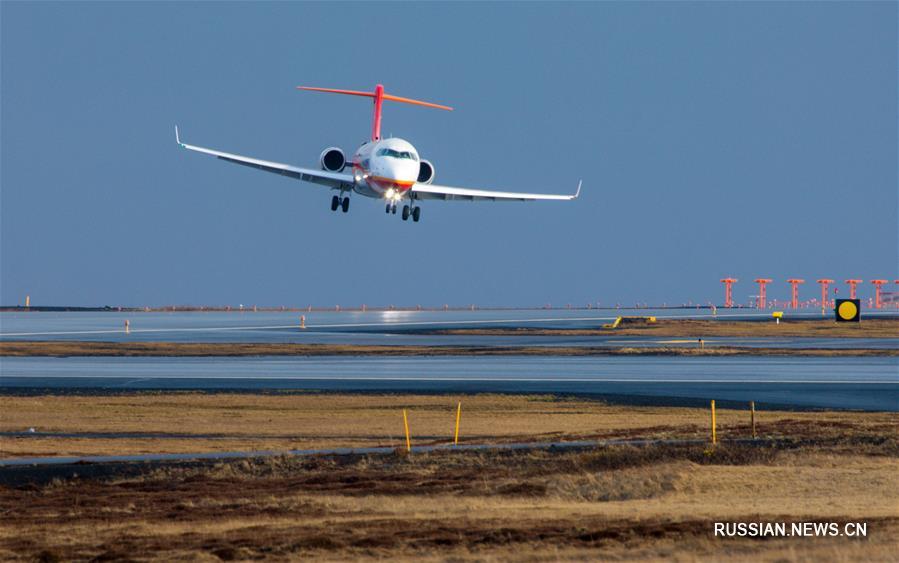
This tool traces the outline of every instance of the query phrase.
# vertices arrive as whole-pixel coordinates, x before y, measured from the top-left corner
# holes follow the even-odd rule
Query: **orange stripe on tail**
[[[377,84],[374,92],[368,92],[351,90],[298,86],[297,89],[310,91],[367,97],[374,98],[374,110],[372,130],[372,141],[380,140],[381,107],[383,100],[387,100],[438,109],[452,111],[453,107],[393,95],[385,93],[382,84]]]

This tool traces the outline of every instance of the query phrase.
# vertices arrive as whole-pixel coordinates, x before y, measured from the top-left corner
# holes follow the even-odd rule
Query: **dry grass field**
[[[785,561],[795,560],[892,561],[899,546],[899,467],[895,442],[890,446],[855,450],[808,447],[782,451],[750,446],[723,445],[711,450],[701,447],[615,447],[579,452],[449,452],[361,457],[272,458],[212,464],[147,466],[141,473],[58,479],[14,488],[0,485],[4,526],[0,527],[0,558],[11,561],[56,560],[351,560],[356,559],[490,561],[546,561],[597,559]],[[717,522],[865,522],[868,527],[866,538],[715,538],[712,523]]]
[[[457,402],[462,402],[460,442],[469,443],[631,438],[648,439],[708,437],[710,410],[701,408],[619,406],[579,398],[544,395],[425,395],[293,393],[275,394],[176,392],[134,392],[108,395],[0,395],[0,432],[21,432],[33,427],[38,433],[67,433],[74,437],[0,436],[0,457],[59,455],[93,455],[214,451],[312,449],[339,447],[400,446],[405,442],[401,409],[407,409],[414,445],[446,444],[452,440]],[[899,415],[892,413],[816,412],[769,411],[758,405],[757,430],[760,437],[798,439],[828,439],[859,435],[891,435],[899,431]],[[751,437],[748,404],[743,410],[717,408],[718,435],[723,439]]]
[[[463,401],[462,440],[471,443],[602,438],[699,438],[707,435],[708,409],[616,406],[586,400],[551,396],[132,393],[106,396],[1,396],[2,431],[34,426],[39,431],[180,434],[183,438],[2,438],[2,456],[386,445],[399,449],[383,455],[287,456],[230,461],[101,464],[64,467],[54,472],[32,467],[0,469],[0,561],[122,560],[303,560],[546,561],[599,559],[717,561],[893,560],[899,548],[899,414],[885,413],[758,411],[759,436],[781,440],[753,443],[624,445],[574,450],[403,452],[401,408],[408,409],[415,444],[446,443],[451,439],[455,402]],[[867,522],[867,538],[715,538],[713,522]],[[719,436],[724,439],[749,436],[748,411],[719,408]]]

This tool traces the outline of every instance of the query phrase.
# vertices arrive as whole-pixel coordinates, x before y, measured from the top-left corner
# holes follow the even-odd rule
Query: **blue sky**
[[[723,301],[720,277],[737,276],[736,300],[747,301],[757,276],[773,277],[768,298],[788,297],[787,277],[805,277],[804,295],[817,295],[817,277],[897,278],[897,6],[896,2],[471,4],[2,3],[2,8],[0,195],[0,303],[21,303],[29,293],[33,304],[127,305],[256,303],[260,305],[456,304],[509,305]],[[418,225],[385,215],[379,202],[356,197],[349,215],[330,213],[328,190],[178,150],[172,134],[177,122],[187,142],[296,165],[314,166],[322,148],[334,145],[352,152],[370,131],[370,104],[362,99],[297,92],[297,84],[370,90],[379,81],[394,94],[453,105],[454,113],[393,104],[385,108],[383,132],[408,139],[436,166],[438,184],[566,194],[583,178],[583,195],[576,203],[506,203],[426,202]]]

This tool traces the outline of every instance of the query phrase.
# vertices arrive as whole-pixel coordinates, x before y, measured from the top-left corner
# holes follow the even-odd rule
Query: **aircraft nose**
[[[391,178],[392,178],[402,181],[409,181],[417,178],[418,172],[418,163],[410,160],[406,161],[391,163]]]

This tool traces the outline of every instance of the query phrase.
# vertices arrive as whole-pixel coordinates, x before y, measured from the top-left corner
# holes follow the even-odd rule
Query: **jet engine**
[[[344,153],[341,149],[334,147],[324,149],[320,156],[320,164],[322,169],[331,172],[341,172],[346,165],[346,158]]]
[[[435,170],[434,165],[430,162],[426,160],[421,160],[417,182],[424,184],[431,184],[434,179],[435,175]]]

